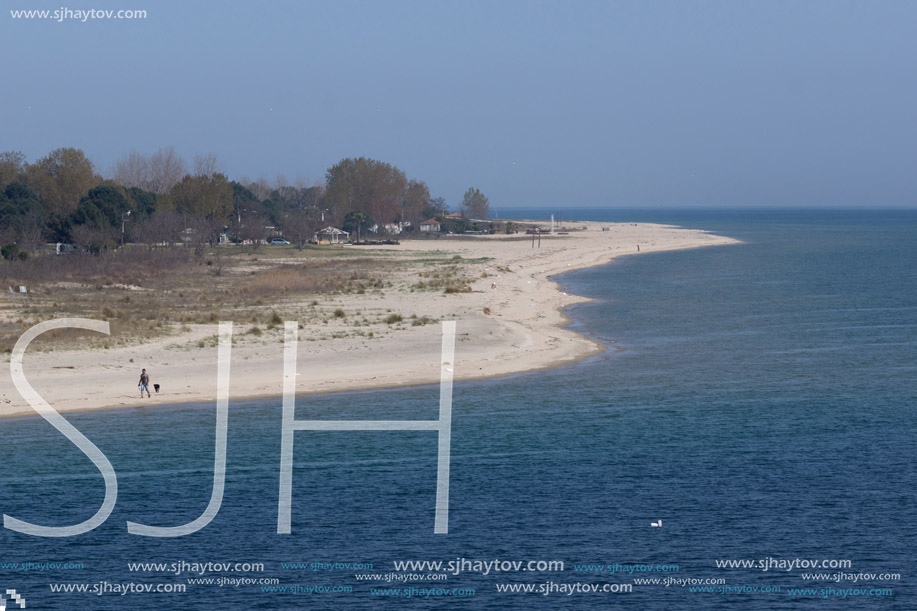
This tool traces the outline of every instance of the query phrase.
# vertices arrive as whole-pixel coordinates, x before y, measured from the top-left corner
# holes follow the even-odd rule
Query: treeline
[[[21,258],[50,242],[73,244],[81,251],[99,253],[117,248],[126,242],[145,243],[151,248],[189,243],[199,248],[217,243],[224,232],[234,240],[260,244],[275,231],[302,247],[318,229],[332,224],[358,235],[368,231],[417,230],[422,221],[433,217],[443,221],[448,211],[444,199],[432,197],[425,182],[408,178],[403,171],[388,163],[365,158],[343,159],[328,170],[322,184],[291,184],[281,175],[271,185],[265,178],[230,180],[215,154],[194,156],[190,164],[169,147],[148,155],[133,152],[121,158],[104,178],[80,149],[60,148],[30,164],[20,152],[0,152],[0,241],[4,258]],[[483,219],[489,215],[489,201],[480,191],[471,188],[460,206],[464,218]]]

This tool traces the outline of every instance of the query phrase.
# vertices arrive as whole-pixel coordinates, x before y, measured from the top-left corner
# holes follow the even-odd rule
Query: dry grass
[[[459,270],[451,266],[440,270],[423,272],[419,274],[421,280],[412,285],[412,289],[419,290],[437,290],[442,289],[444,293],[449,294],[471,292],[471,279],[461,274]]]
[[[190,248],[148,250],[144,247],[132,247],[102,256],[37,256],[24,261],[0,263],[0,287],[27,285],[30,298],[0,301],[0,353],[9,352],[24,330],[41,321],[65,317],[81,317],[109,321],[111,333],[110,337],[76,330],[63,330],[45,334],[37,340],[41,350],[81,342],[99,346],[111,346],[182,333],[183,325],[211,324],[228,319],[245,326],[252,337],[281,325],[284,320],[298,320],[313,324],[327,323],[329,319],[346,320],[359,327],[374,324],[358,311],[348,317],[343,308],[323,309],[335,295],[372,293],[379,295],[388,290],[434,290],[449,293],[470,291],[470,280],[461,272],[471,262],[443,252],[399,254],[388,252],[352,254],[345,249],[314,248],[303,251],[260,251],[256,257],[235,247],[221,247],[196,258]],[[412,319],[411,325],[427,324],[432,318]],[[219,262],[220,274],[212,272]],[[370,330],[365,337],[375,337]]]

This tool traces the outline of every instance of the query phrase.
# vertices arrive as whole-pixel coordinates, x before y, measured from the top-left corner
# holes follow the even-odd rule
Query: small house
[[[425,232],[437,232],[441,231],[441,226],[440,222],[434,219],[429,219],[420,223],[420,231]]]

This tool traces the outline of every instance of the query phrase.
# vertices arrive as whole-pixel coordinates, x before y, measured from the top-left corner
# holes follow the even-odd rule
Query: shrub
[[[401,322],[404,318],[399,314],[394,314],[394,313],[385,318],[385,322],[388,324],[393,324]]]
[[[0,250],[0,256],[5,259],[12,261],[12,260],[16,259],[19,253],[19,249],[17,245],[13,243],[4,245]]]

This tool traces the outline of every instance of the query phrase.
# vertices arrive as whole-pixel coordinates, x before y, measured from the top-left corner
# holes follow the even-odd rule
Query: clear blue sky
[[[814,205],[913,206],[917,201],[917,2],[773,1],[566,2],[374,1],[251,2],[58,0],[53,2],[2,0],[0,19],[0,150],[22,150],[31,161],[62,145],[82,148],[103,171],[131,148],[146,153],[171,144],[187,159],[196,153],[217,152],[231,176],[323,179],[325,170],[343,157],[366,156],[393,163],[455,206],[468,186],[480,187],[495,206]],[[9,9],[126,8],[148,10],[147,20],[14,21]]]

